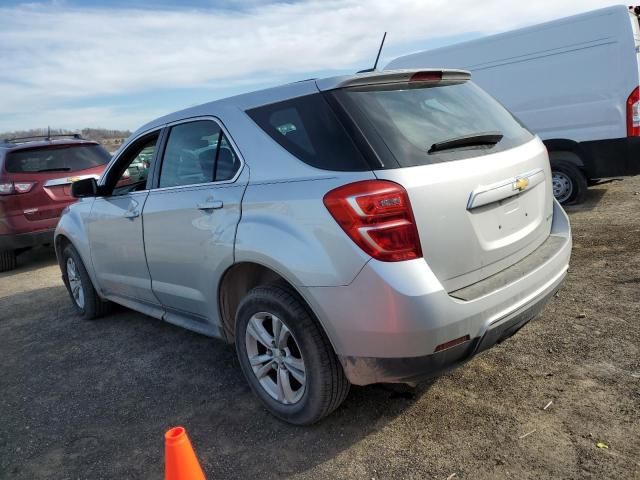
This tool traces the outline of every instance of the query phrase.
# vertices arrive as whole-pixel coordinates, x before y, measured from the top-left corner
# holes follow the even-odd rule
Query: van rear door
[[[629,14],[631,21],[634,38],[635,42],[637,61],[639,72],[640,77],[640,17],[638,16],[630,9]]]

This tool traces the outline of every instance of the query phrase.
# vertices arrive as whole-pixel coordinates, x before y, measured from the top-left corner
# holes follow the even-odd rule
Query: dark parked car
[[[111,156],[102,146],[95,142],[83,139],[78,135],[52,136],[9,139],[0,142],[0,272],[15,268],[17,254],[33,247],[52,243],[54,230],[63,209],[76,200],[71,195],[71,184],[77,180],[91,177],[99,178]]]

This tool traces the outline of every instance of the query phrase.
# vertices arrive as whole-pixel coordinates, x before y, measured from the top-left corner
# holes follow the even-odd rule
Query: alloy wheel
[[[75,303],[81,309],[83,309],[85,304],[84,290],[82,285],[82,281],[79,274],[77,266],[73,258],[69,257],[67,260],[66,265],[67,278],[69,283],[69,288]]]
[[[272,313],[260,312],[253,315],[248,322],[245,333],[246,354],[252,369],[261,386],[267,394],[280,403],[288,405],[298,402],[304,394],[306,381],[306,373],[304,361],[299,346],[292,333],[282,320]]]

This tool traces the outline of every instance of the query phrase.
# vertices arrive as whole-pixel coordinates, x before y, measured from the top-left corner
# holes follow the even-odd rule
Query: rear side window
[[[159,187],[168,187],[189,185],[229,180],[233,178],[240,167],[240,160],[231,147],[226,137],[218,124],[210,120],[202,120],[177,125],[171,128],[163,159]]]
[[[74,171],[83,170],[107,164],[111,158],[110,154],[100,145],[62,145],[47,147],[21,150],[8,153],[5,162],[5,171],[12,173],[34,173],[52,171]]]
[[[339,120],[321,94],[313,94],[248,110],[247,114],[272,138],[290,153],[311,166],[322,169],[340,171],[362,171],[370,168]]]
[[[359,126],[382,160],[385,168],[423,165],[481,156],[515,147],[534,137],[503,107],[489,95],[471,82],[412,87],[405,84],[385,87],[356,88],[337,90],[331,93]],[[469,136],[475,136],[490,133],[503,135],[496,145],[478,145],[429,152],[434,145]]]

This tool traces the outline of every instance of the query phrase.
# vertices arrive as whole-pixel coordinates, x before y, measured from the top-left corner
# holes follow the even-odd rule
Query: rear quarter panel
[[[374,178],[371,172],[335,174],[328,172],[319,177],[298,180],[250,183],[245,194],[241,221],[238,228],[236,240],[236,262],[253,262],[269,267],[297,286],[336,286],[349,284],[370,258],[349,239],[326,209],[323,202],[323,196],[332,189],[350,182]]]

